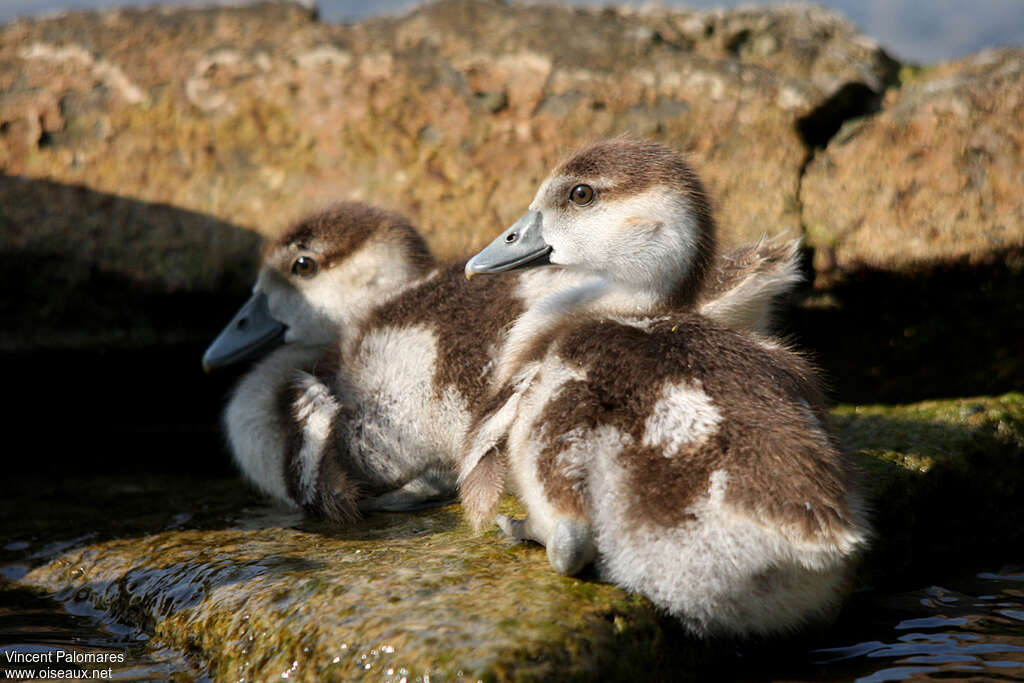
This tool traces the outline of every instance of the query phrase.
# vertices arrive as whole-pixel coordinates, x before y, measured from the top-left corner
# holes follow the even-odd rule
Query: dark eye
[[[591,186],[584,184],[579,184],[572,188],[570,192],[570,201],[571,201],[578,206],[585,206],[590,204],[594,200],[595,192]]]
[[[291,269],[291,273],[296,276],[306,278],[310,277],[316,274],[318,267],[317,263],[313,258],[306,256],[299,256],[294,262]]]

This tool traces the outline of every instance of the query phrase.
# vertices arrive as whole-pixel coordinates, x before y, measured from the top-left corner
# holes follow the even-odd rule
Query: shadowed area
[[[931,398],[999,394],[1024,388],[1024,356],[1020,352],[1020,340],[1024,338],[1024,249],[1014,248],[992,253],[981,263],[962,261],[922,266],[903,272],[864,268],[847,273],[824,291],[809,293],[800,306],[789,308],[781,318],[780,330],[793,334],[798,347],[808,350],[825,371],[834,398],[841,403],[904,403]]]
[[[1024,529],[1019,502],[1024,496],[1024,483],[1018,475],[1024,468],[1024,395],[1012,393],[996,398],[928,401],[903,407],[879,406],[842,406],[833,412],[846,449],[856,454],[871,495],[872,514],[877,536],[861,574],[861,584],[882,587],[905,585],[910,577],[921,582],[942,580],[954,566],[994,566],[1004,562],[1024,562]]]
[[[0,300],[5,322],[0,334],[0,371],[18,394],[6,412],[11,424],[16,424],[5,464],[7,471],[47,472],[200,471],[211,475],[231,472],[219,433],[218,416],[235,375],[230,372],[207,378],[199,366],[203,349],[233,313],[251,285],[258,261],[258,235],[210,216],[166,205],[149,203],[52,182],[0,175]]]

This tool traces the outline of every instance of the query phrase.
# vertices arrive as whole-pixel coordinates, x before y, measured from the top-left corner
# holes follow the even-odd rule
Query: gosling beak
[[[542,215],[539,211],[529,211],[485,248],[466,263],[465,272],[467,279],[481,273],[494,273],[523,268],[549,264],[549,255],[552,249],[544,240],[541,233]]]
[[[283,343],[284,334],[287,326],[273,318],[270,313],[266,295],[257,290],[239,310],[228,324],[205,351],[202,360],[203,370],[207,372],[245,360],[261,356]]]

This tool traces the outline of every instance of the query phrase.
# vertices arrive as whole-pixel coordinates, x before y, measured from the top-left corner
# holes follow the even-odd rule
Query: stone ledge
[[[117,532],[117,538],[64,552],[26,574],[24,581],[66,600],[86,601],[112,619],[153,635],[156,641],[190,653],[219,680],[278,677],[346,680],[357,677],[416,680],[426,674],[446,679],[524,680],[603,677],[628,679],[642,661],[645,673],[657,677],[698,671],[730,649],[690,642],[645,600],[589,578],[566,578],[552,572],[540,547],[509,542],[494,532],[471,535],[456,506],[410,515],[378,515],[350,528],[338,528],[279,512],[241,510],[252,503],[239,485],[198,486],[192,502]],[[1018,503],[1024,492],[1024,394],[926,402],[905,406],[842,406],[835,413],[848,448],[861,460],[873,498],[878,539],[861,572],[861,584],[899,586],[991,560],[1002,560],[1024,545],[1024,515]],[[179,506],[189,495],[179,490],[166,501]]]

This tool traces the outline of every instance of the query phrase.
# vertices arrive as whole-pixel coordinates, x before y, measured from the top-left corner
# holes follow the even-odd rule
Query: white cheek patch
[[[625,198],[599,199],[593,206],[558,211],[549,209],[544,213],[544,238],[552,247],[551,262],[589,271],[633,287],[667,295],[669,290],[688,276],[699,253],[700,224],[691,204],[678,192],[659,186]]]
[[[662,447],[665,457],[674,457],[685,447],[701,443],[716,431],[722,417],[711,398],[703,390],[698,383],[694,386],[666,383],[660,399],[656,403],[645,424],[643,446]]]
[[[286,277],[283,282],[262,272],[256,286],[266,292],[271,313],[276,319],[287,325],[286,341],[313,344],[329,344],[345,337],[357,328],[373,308],[400,293],[413,282],[418,272],[400,245],[377,239],[369,241],[330,268],[323,268],[311,278]],[[286,260],[283,256],[276,259],[279,263]]]
[[[664,228],[665,223],[655,216],[632,216],[623,220],[623,225],[637,233],[646,236],[655,235],[660,229]]]
[[[693,207],[676,193],[664,188],[655,188],[620,202],[617,210],[620,215],[616,246],[622,258],[615,265],[628,275],[624,278],[641,286],[656,289],[683,281],[689,273],[698,254],[699,226]]]
[[[313,306],[326,318],[349,327],[355,327],[373,307],[402,291],[412,280],[415,275],[407,259],[390,244],[378,241],[366,244],[335,267],[325,271],[311,281],[304,289]]]

